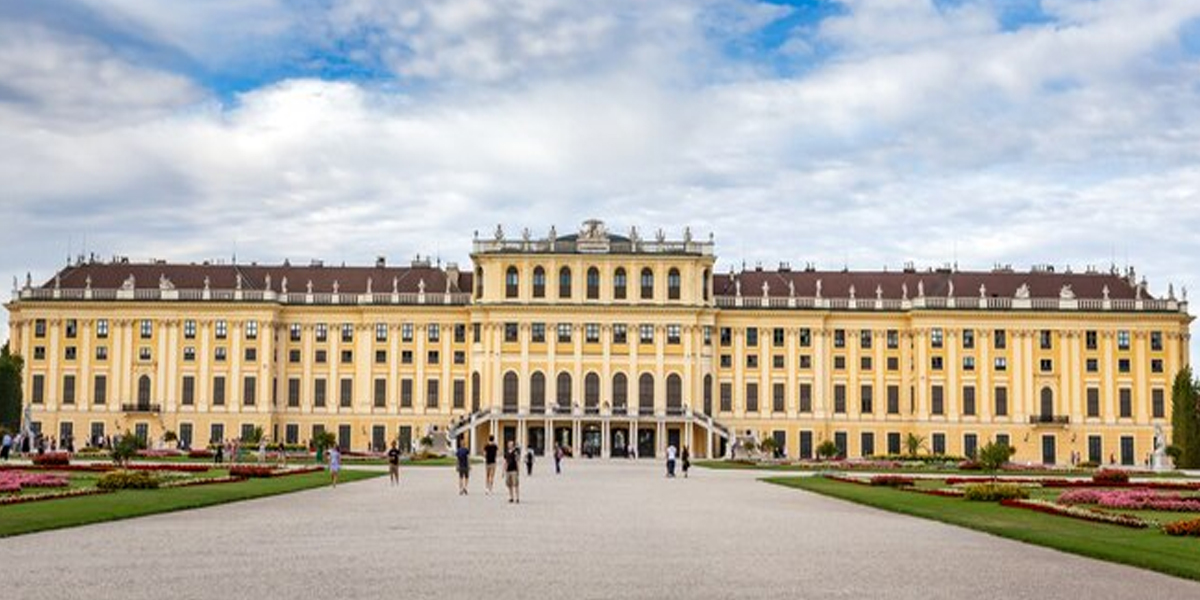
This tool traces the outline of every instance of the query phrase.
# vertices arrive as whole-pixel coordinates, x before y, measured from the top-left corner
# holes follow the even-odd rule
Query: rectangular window
[[[812,413],[812,384],[808,383],[801,383],[799,386],[799,411],[803,413]]]
[[[888,349],[897,349],[899,346],[899,334],[898,330],[888,329],[886,335],[886,344]]]
[[[1151,359],[1151,373],[1163,373],[1164,369],[1163,364],[1163,359]]]
[[[1008,416],[1008,388],[1004,386],[996,386],[994,389],[994,410],[995,416]]]
[[[703,342],[704,346],[712,346],[712,327],[708,325],[705,325],[702,330]]]
[[[719,332],[720,346],[727,347],[732,345],[732,332],[731,328],[727,327],[720,327]]]
[[[75,403],[76,389],[76,385],[75,375],[69,374],[63,375],[63,381],[62,400],[64,405],[72,405]]]
[[[834,356],[834,370],[840,371],[845,370],[845,356]]]
[[[386,408],[387,380],[384,378],[374,378],[373,401],[374,408]]]
[[[653,343],[654,339],[654,325],[644,324],[639,327],[639,335],[640,343],[645,344]]]
[[[432,350],[427,353],[427,364],[434,365],[439,364],[440,360],[440,354],[438,350]]]
[[[1006,341],[1006,331],[1002,329],[998,329],[993,332],[993,345],[995,349],[1006,349],[1007,346]]]
[[[720,385],[720,410],[723,412],[728,412],[732,411],[732,383],[722,382]]]
[[[453,409],[465,409],[465,380],[461,379],[456,379],[453,382],[452,395]]]
[[[785,384],[781,383],[773,383],[773,397],[772,408],[773,412],[780,413],[785,412]]]
[[[838,452],[838,458],[846,458],[848,451],[847,445],[848,447],[847,433],[843,431],[838,431],[834,433],[834,442]]]
[[[873,387],[870,385],[861,385],[860,390],[860,412],[864,414],[869,414],[873,413]]]
[[[1051,330],[1041,330],[1039,333],[1039,343],[1040,349],[1047,350],[1052,349],[1053,345],[1052,343],[1053,339]]]
[[[139,360],[143,361],[147,361],[151,360],[151,351],[149,347],[140,347],[139,350]]]
[[[940,328],[933,328],[931,331],[931,346],[934,348],[942,348],[944,344],[944,331]]]
[[[931,450],[934,455],[946,455],[945,433],[933,433],[931,437],[932,441],[932,446]]]
[[[94,376],[93,404],[100,405],[106,404],[107,400],[107,376],[105,375],[99,374]]]
[[[598,343],[600,340],[600,326],[596,323],[589,323],[585,325],[585,343]],[[675,326],[676,335],[676,339],[675,343],[678,343],[678,326]]]
[[[427,330],[427,337],[429,342],[435,343],[440,342],[440,325],[435,323],[433,324],[429,324]]]
[[[414,360],[414,355],[412,350],[402,350],[401,355],[401,364],[412,364]]]
[[[67,346],[64,350],[64,360],[71,361],[77,358],[77,346]]]
[[[747,346],[758,346],[758,329],[755,327],[750,327],[745,329],[746,341]]]
[[[613,324],[612,328],[613,334],[613,344],[627,344],[627,326],[624,324]]]
[[[996,357],[994,361],[994,371],[1002,372],[1007,370],[1007,361],[1006,357]]]
[[[1119,388],[1119,416],[1122,418],[1132,418],[1132,390],[1129,388]]]
[[[800,347],[810,347],[812,342],[812,337],[810,328],[801,328],[798,335],[798,339]]]
[[[681,343],[681,327],[676,324],[667,325],[667,343],[671,345],[677,345]]]
[[[214,423],[210,425],[210,443],[220,443],[224,441],[224,424],[220,423]]]
[[[514,343],[518,341],[519,337],[519,328],[517,323],[508,322],[504,326],[504,339],[506,343]]]
[[[899,432],[887,432],[887,451],[889,455],[899,455],[901,452],[901,436]]]
[[[301,380],[298,378],[289,378],[288,383],[288,393],[287,406],[290,407],[295,408],[300,406]]]
[[[257,382],[255,376],[247,376],[244,378],[243,393],[243,405],[248,406],[253,406],[256,402],[256,396]]]
[[[845,348],[845,331],[842,329],[834,329],[834,348]]]
[[[964,385],[962,391],[962,411],[965,416],[976,416],[976,404],[975,385]]]
[[[963,356],[963,371],[975,371],[975,358],[972,356]]]
[[[1159,419],[1165,418],[1165,394],[1163,389],[1156,388],[1151,390],[1151,398],[1152,418]]]
[[[943,357],[939,356],[932,356],[931,359],[931,369],[937,371],[943,370],[944,365],[944,361]]]
[[[38,338],[42,338],[46,337],[46,319],[35,319],[34,329],[35,337]]]
[[[862,356],[860,359],[860,370],[865,371],[871,371],[873,367],[873,362],[871,356]]]
[[[152,321],[148,319],[143,319],[140,323],[140,337],[143,339],[148,339],[152,337],[153,330]]]
[[[326,350],[320,349],[315,351],[314,356],[314,362],[318,364],[323,364],[327,363],[328,359]]]
[[[194,347],[189,346],[183,348],[183,360],[186,362],[194,362],[196,354]]]
[[[228,326],[227,321],[223,320],[217,320],[215,323],[215,337],[218,339],[226,339],[228,334]]]
[[[940,385],[933,385],[931,388],[931,414],[936,415],[942,415],[945,413],[944,398],[944,388]]]
[[[64,329],[66,338],[72,339],[77,337],[78,329],[77,319],[66,319]]]
[[[900,398],[900,389],[898,385],[889,385],[887,388],[887,413],[893,415],[899,414]]]
[[[1088,435],[1088,461],[1098,464],[1103,464],[1102,436],[1098,435]]]
[[[257,360],[257,348],[246,348],[244,352],[244,357],[245,361],[250,362]]]
[[[1134,465],[1136,460],[1134,438],[1131,436],[1121,436],[1120,441],[1120,461],[1122,465],[1127,466]]]
[[[1040,370],[1043,372],[1053,372],[1053,359],[1040,359]]]
[[[314,402],[314,406],[320,408],[326,407],[327,403],[327,380],[323,378],[318,378],[314,380],[314,392],[313,396]]]
[[[971,329],[964,329],[962,332],[962,347],[965,349],[973,349],[975,346],[975,331]]]
[[[375,350],[375,364],[387,364],[387,350]]]
[[[299,323],[294,323],[289,325],[289,337],[290,341],[295,342],[300,342],[302,334],[302,327]]]
[[[759,408],[758,384],[753,382],[747,382],[745,388],[746,395],[745,398],[745,408],[747,412],[758,412]]]
[[[813,431],[800,431],[799,447],[800,459],[809,459],[813,458]]]
[[[427,396],[426,408],[438,408],[439,402],[439,385],[440,381],[437,379],[428,379],[426,388]]]
[[[1095,418],[1100,416],[1100,388],[1092,387],[1087,388],[1085,393],[1086,397],[1086,416]]]
[[[780,369],[784,368],[785,364],[784,363],[784,355],[773,355],[772,360],[773,368]]]
[[[414,327],[412,323],[402,323],[401,328],[401,342],[412,342],[414,338]]]
[[[465,351],[454,351],[453,356],[453,362],[457,365],[461,365],[465,364]]]
[[[297,445],[299,442],[299,425],[294,423],[289,423],[285,425],[285,443],[289,445]]]
[[[246,339],[251,340],[256,340],[258,336],[259,326],[258,322],[255,320],[251,320],[246,322],[245,335]]]
[[[341,329],[341,342],[345,343],[349,343],[353,341],[354,333],[354,326],[349,323],[343,323]]]
[[[872,331],[868,330],[861,330],[860,333],[860,349],[872,349],[872,344],[873,338]]]
[[[400,399],[402,408],[412,408],[413,404],[413,379],[406,378],[401,380],[401,392]]]
[[[846,386],[843,384],[834,384],[834,413],[843,414],[846,412]]]
[[[752,355],[747,355],[746,359],[747,367],[750,368],[757,368],[759,364],[757,355],[751,354]]]
[[[1094,350],[1098,349],[1098,338],[1097,331],[1093,330],[1089,330],[1085,332],[1085,346],[1087,350]]]
[[[799,368],[803,370],[807,370],[812,368],[812,359],[811,355],[804,354],[799,356]]]
[[[531,324],[530,328],[531,332],[531,343],[544,343],[546,340],[546,330],[545,323],[536,322]]]
[[[892,356],[887,358],[887,370],[893,372],[899,370],[899,357]]]
[[[556,338],[559,343],[568,343],[572,341],[572,326],[567,323],[559,323],[556,328]]]
[[[1127,330],[1119,330],[1117,334],[1118,344],[1118,350],[1130,350],[1130,332]]]
[[[377,323],[375,327],[375,340],[378,342],[386,342],[388,337],[388,328],[386,323]]]
[[[875,455],[875,437],[873,432],[862,432],[860,436],[860,452],[863,458]]]
[[[353,362],[353,350],[341,350],[341,362],[344,364],[349,364]]]
[[[195,376],[187,375],[182,377],[182,404],[186,406],[194,405],[195,395]]]
[[[225,406],[226,390],[226,378],[223,376],[214,376],[213,380],[212,403],[215,406]]]
[[[101,319],[96,321],[96,329],[97,337],[101,339],[106,339],[109,334],[109,323],[107,319]],[[193,320],[193,331],[195,326]]]
[[[1158,331],[1154,331],[1150,333],[1150,345],[1152,351],[1163,351],[1163,341],[1162,332]]]
[[[1098,368],[1098,359],[1094,358],[1087,358],[1085,364],[1086,372],[1091,373],[1097,373],[1099,369]]]
[[[1126,358],[1118,359],[1118,372],[1123,373],[1127,373],[1131,372],[1131,363],[1130,359]]]
[[[971,459],[975,459],[977,454],[978,440],[977,434],[973,433],[966,433],[963,437],[963,452],[965,456]]]
[[[352,407],[353,403],[353,379],[349,378],[342,378],[340,382],[339,393],[339,403],[340,407]]]
[[[463,324],[456,324],[454,327],[454,343],[465,343],[466,339],[466,326]]]
[[[319,342],[323,342],[327,341],[328,337],[328,325],[325,323],[319,323],[315,325],[315,341]]]

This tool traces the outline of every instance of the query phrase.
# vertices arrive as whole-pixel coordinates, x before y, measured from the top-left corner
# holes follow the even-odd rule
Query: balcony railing
[[[1057,426],[1068,425],[1070,421],[1069,416],[1063,415],[1030,415],[1029,420],[1030,424],[1038,425]]]
[[[125,403],[121,405],[123,412],[146,413],[156,413],[161,412],[161,404],[145,403],[138,403]]]
[[[1093,311],[1114,312],[1187,312],[1188,302],[1174,299],[1110,299],[1041,298],[1023,299],[992,297],[920,297],[908,299],[860,298],[829,298],[770,296],[753,295],[735,296],[715,296],[715,305],[720,308],[765,309],[809,309],[847,311],[971,310]]]

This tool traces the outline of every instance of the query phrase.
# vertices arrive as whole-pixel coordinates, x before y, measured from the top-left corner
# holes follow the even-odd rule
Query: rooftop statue
[[[1015,298],[1020,299],[1030,299],[1030,291],[1029,287],[1027,283],[1022,283],[1022,285],[1016,290],[1015,294]]]
[[[1064,284],[1060,290],[1060,299],[1075,299],[1076,297],[1070,284]]]

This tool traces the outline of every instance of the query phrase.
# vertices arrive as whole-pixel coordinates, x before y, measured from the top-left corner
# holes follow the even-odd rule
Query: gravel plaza
[[[16,537],[0,541],[0,568],[8,597],[29,598],[475,598],[726,598],[737,597],[820,598],[959,598],[963,597],[1070,598],[1200,597],[1200,584],[1035,547],[929,521],[892,514],[757,481],[755,472],[693,470],[690,478],[665,479],[660,463],[574,460],[556,477],[546,462],[536,465],[533,477],[522,477],[522,504],[507,504],[500,476],[493,496],[484,495],[482,467],[473,469],[470,496],[456,496],[453,471],[442,468],[410,468],[403,471],[401,488],[390,488],[386,478],[227,505]]]

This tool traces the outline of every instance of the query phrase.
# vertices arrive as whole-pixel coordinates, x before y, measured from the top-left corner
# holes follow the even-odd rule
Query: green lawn
[[[763,481],[809,491],[894,512],[930,519],[981,531],[1004,537],[1104,560],[1140,567],[1194,580],[1200,580],[1200,539],[1168,536],[1155,528],[1133,529],[1038,513],[1028,510],[1002,507],[997,503],[968,501],[835,481],[820,477],[772,477]]]
[[[848,469],[835,463],[830,463],[823,465],[791,464],[757,464],[724,460],[700,460],[694,462],[694,466],[719,470],[756,470],[790,472],[811,472],[818,473],[829,472],[862,473],[873,472],[912,475],[943,475],[973,477],[988,477],[990,474],[977,470],[966,470],[951,468],[924,468],[920,467],[872,470],[868,469]],[[1028,471],[1002,471],[996,474],[1001,477],[1068,477],[1091,476],[1095,470],[1030,470]],[[1175,471],[1159,473],[1139,473],[1134,476],[1140,478],[1176,478],[1185,477],[1182,473]]]
[[[242,482],[153,490],[131,490],[98,495],[33,502],[0,507],[0,537],[194,508],[299,491],[329,485],[328,473],[317,472],[264,479],[250,479]],[[340,482],[350,482],[380,476],[384,473],[342,469]],[[210,477],[225,473],[210,473]]]

